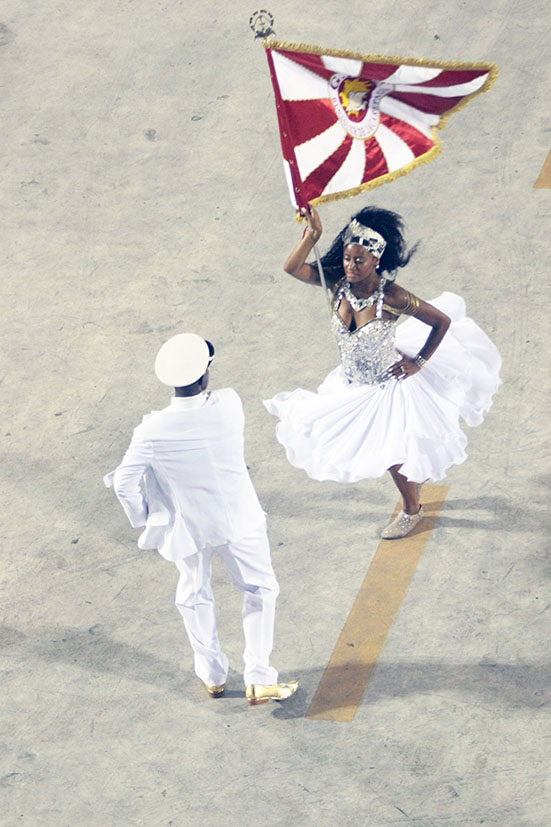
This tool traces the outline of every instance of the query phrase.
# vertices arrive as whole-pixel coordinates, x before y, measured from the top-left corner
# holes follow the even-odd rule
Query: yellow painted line
[[[384,540],[380,543],[306,715],[307,719],[348,722],[353,719],[360,704],[372,671],[377,662],[393,623],[449,490],[449,486],[424,485],[420,496],[424,507],[424,518],[408,537],[396,540]]]
[[[537,179],[534,185],[534,188],[551,188],[551,150],[548,154],[543,166]]]

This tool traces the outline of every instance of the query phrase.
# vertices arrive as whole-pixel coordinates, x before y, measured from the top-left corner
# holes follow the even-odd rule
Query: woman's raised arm
[[[301,240],[285,262],[284,271],[298,279],[311,284],[320,285],[321,283],[317,268],[307,263],[306,259],[321,235],[323,230],[321,221],[319,215],[313,206],[308,209],[303,208],[301,212],[307,219],[308,225]]]

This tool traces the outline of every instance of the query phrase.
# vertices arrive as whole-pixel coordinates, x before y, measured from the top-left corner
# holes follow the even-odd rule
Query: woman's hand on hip
[[[402,354],[402,359],[393,365],[390,372],[393,377],[399,380],[405,379],[419,372],[421,369],[417,363],[412,359]]]

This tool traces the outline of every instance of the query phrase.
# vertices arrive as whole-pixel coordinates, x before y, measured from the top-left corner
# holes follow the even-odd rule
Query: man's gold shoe
[[[298,680],[294,680],[284,683],[280,683],[273,685],[266,685],[254,684],[246,687],[246,697],[248,705],[257,705],[266,703],[270,700],[282,701],[292,696],[297,691],[298,685]]]
[[[225,684],[217,686],[205,685],[206,691],[212,698],[218,698],[223,696],[225,692]]]

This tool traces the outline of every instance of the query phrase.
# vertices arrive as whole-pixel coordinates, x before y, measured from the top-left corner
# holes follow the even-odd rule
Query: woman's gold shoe
[[[397,539],[407,536],[423,518],[423,508],[421,505],[417,514],[411,515],[406,514],[404,511],[400,511],[394,520],[390,522],[382,532],[380,536],[384,539]]]
[[[220,685],[216,686],[206,685],[205,683],[206,692],[213,698],[218,698],[223,696],[225,692],[225,684]]]
[[[266,685],[254,684],[246,687],[246,697],[248,705],[257,705],[266,703],[270,700],[282,701],[290,697],[297,691],[299,681],[293,680],[285,683],[280,683],[273,685]]]

